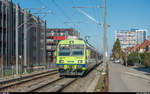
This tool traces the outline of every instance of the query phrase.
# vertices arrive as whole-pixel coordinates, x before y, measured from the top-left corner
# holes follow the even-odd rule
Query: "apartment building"
[[[136,45],[136,32],[135,31],[125,30],[120,30],[116,31],[115,38],[116,41],[117,37],[120,41],[121,47],[123,49],[128,47],[132,47]]]
[[[55,63],[56,57],[54,54],[54,53],[56,50],[57,45],[59,42],[59,41],[67,39],[68,36],[75,36],[80,37],[80,33],[75,30],[76,29],[70,28],[49,28],[48,30],[47,28],[46,35],[46,47],[47,61],[49,63],[53,63],[51,62]]]
[[[147,30],[137,29],[132,29],[128,30],[120,30],[116,31],[115,35],[115,39],[117,39],[117,37],[120,41],[120,42],[122,49],[124,49],[128,47],[134,47],[138,44],[142,44],[147,38]]]
[[[137,31],[136,29],[136,39],[137,37],[136,41],[137,39],[137,43],[142,44],[147,38],[147,30],[138,29]]]
[[[43,59],[44,61],[45,43],[45,38],[46,22],[41,19],[40,18],[33,15],[29,12],[28,11],[21,8],[20,7],[20,6],[13,3],[12,0],[0,0],[0,68],[3,67],[3,68],[8,67],[15,66],[16,62],[20,62],[18,63],[23,67],[38,65],[39,65],[44,62]],[[25,61],[27,65],[23,65],[25,64]]]

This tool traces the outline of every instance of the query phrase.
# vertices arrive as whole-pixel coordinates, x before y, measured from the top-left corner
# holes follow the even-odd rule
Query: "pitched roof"
[[[150,45],[150,41],[149,40],[145,40],[141,45],[140,48],[144,48],[149,45]]]
[[[132,47],[132,51],[136,51],[139,47],[140,48],[141,45],[138,43],[133,49]]]

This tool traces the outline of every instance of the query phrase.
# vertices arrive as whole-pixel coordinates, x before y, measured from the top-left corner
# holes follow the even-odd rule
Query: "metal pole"
[[[6,7],[5,13],[6,11],[6,38],[5,36],[6,44],[6,51],[5,49],[6,57],[6,65],[8,66],[9,65],[8,62],[8,43],[7,45],[8,41],[7,43],[8,39],[7,41],[8,35],[8,17],[7,19],[8,15],[8,4]]]
[[[27,71],[27,24],[24,24],[24,73],[28,72]],[[24,15],[24,22],[27,23],[27,12],[25,10]]]
[[[37,43],[37,59],[38,67],[40,65],[39,58],[39,45],[40,47],[39,42],[39,31],[40,33],[39,28],[40,28],[39,25],[40,21],[39,23],[39,18],[38,16],[38,20],[37,23],[38,21],[37,28],[37,41],[36,39]]]
[[[19,26],[18,19],[18,8],[19,8],[17,4],[16,7],[16,74],[18,75],[19,74],[18,65],[18,24]]]
[[[3,39],[4,33],[3,35],[4,29],[3,30],[4,26],[3,28],[3,22],[4,18],[3,13],[4,13],[3,8],[4,6],[2,1],[1,12],[2,10],[2,16],[1,20],[2,18],[1,22],[2,30],[1,41],[2,45],[1,52],[1,57],[2,69],[2,78],[4,74],[4,67],[3,54],[4,54],[3,51],[4,50],[3,47]]]
[[[46,20],[44,23],[44,63],[47,64],[46,59]]]
[[[32,53],[33,54],[35,49],[32,49],[33,45],[33,44],[30,43],[34,41],[35,40],[31,41],[30,42],[31,37],[31,35],[32,37],[34,32],[31,32],[31,29],[33,28],[29,27],[32,28],[27,30],[28,31],[27,36],[27,68],[30,72],[30,68],[33,68],[32,67],[31,61],[32,63],[33,61],[33,55],[30,54]],[[30,24],[26,26],[28,26],[31,24],[31,20],[32,18],[30,12],[30,10],[28,16],[30,19],[28,19],[29,23]],[[31,45],[30,46],[30,44],[31,44]],[[31,51],[32,51],[32,52],[31,53]],[[33,69],[31,69],[31,70],[32,70]]]
[[[106,0],[102,0],[104,1],[104,21],[103,25],[104,31],[104,41],[103,39],[104,44],[103,42],[104,48],[104,55],[103,60],[104,72],[106,72],[106,67],[107,59],[106,61],[107,55],[107,45],[106,32]]]
[[[39,24],[39,17],[38,17],[36,29],[36,63],[39,67],[40,64],[39,59],[39,45],[40,47],[39,42],[39,31],[40,33],[39,29],[40,31]]]

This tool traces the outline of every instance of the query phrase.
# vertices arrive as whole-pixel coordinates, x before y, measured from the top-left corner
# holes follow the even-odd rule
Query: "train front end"
[[[70,76],[83,75],[83,74],[86,70],[86,46],[84,41],[82,40],[64,40],[60,41],[57,47],[57,54],[56,52],[57,58],[57,63],[56,61],[57,70],[60,72],[60,76],[65,76],[69,75]]]

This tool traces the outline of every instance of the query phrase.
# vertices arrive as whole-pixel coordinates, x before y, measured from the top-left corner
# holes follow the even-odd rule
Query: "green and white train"
[[[77,76],[82,76],[85,72],[89,70],[93,67],[99,63],[100,63],[100,61],[102,57],[103,56],[99,53],[91,46],[83,40],[82,39],[78,39],[70,38],[71,39],[63,40],[62,40],[58,43],[57,48],[56,55],[57,59],[56,63],[56,67],[60,74],[60,76],[70,76],[70,75],[74,76],[79,75]]]

